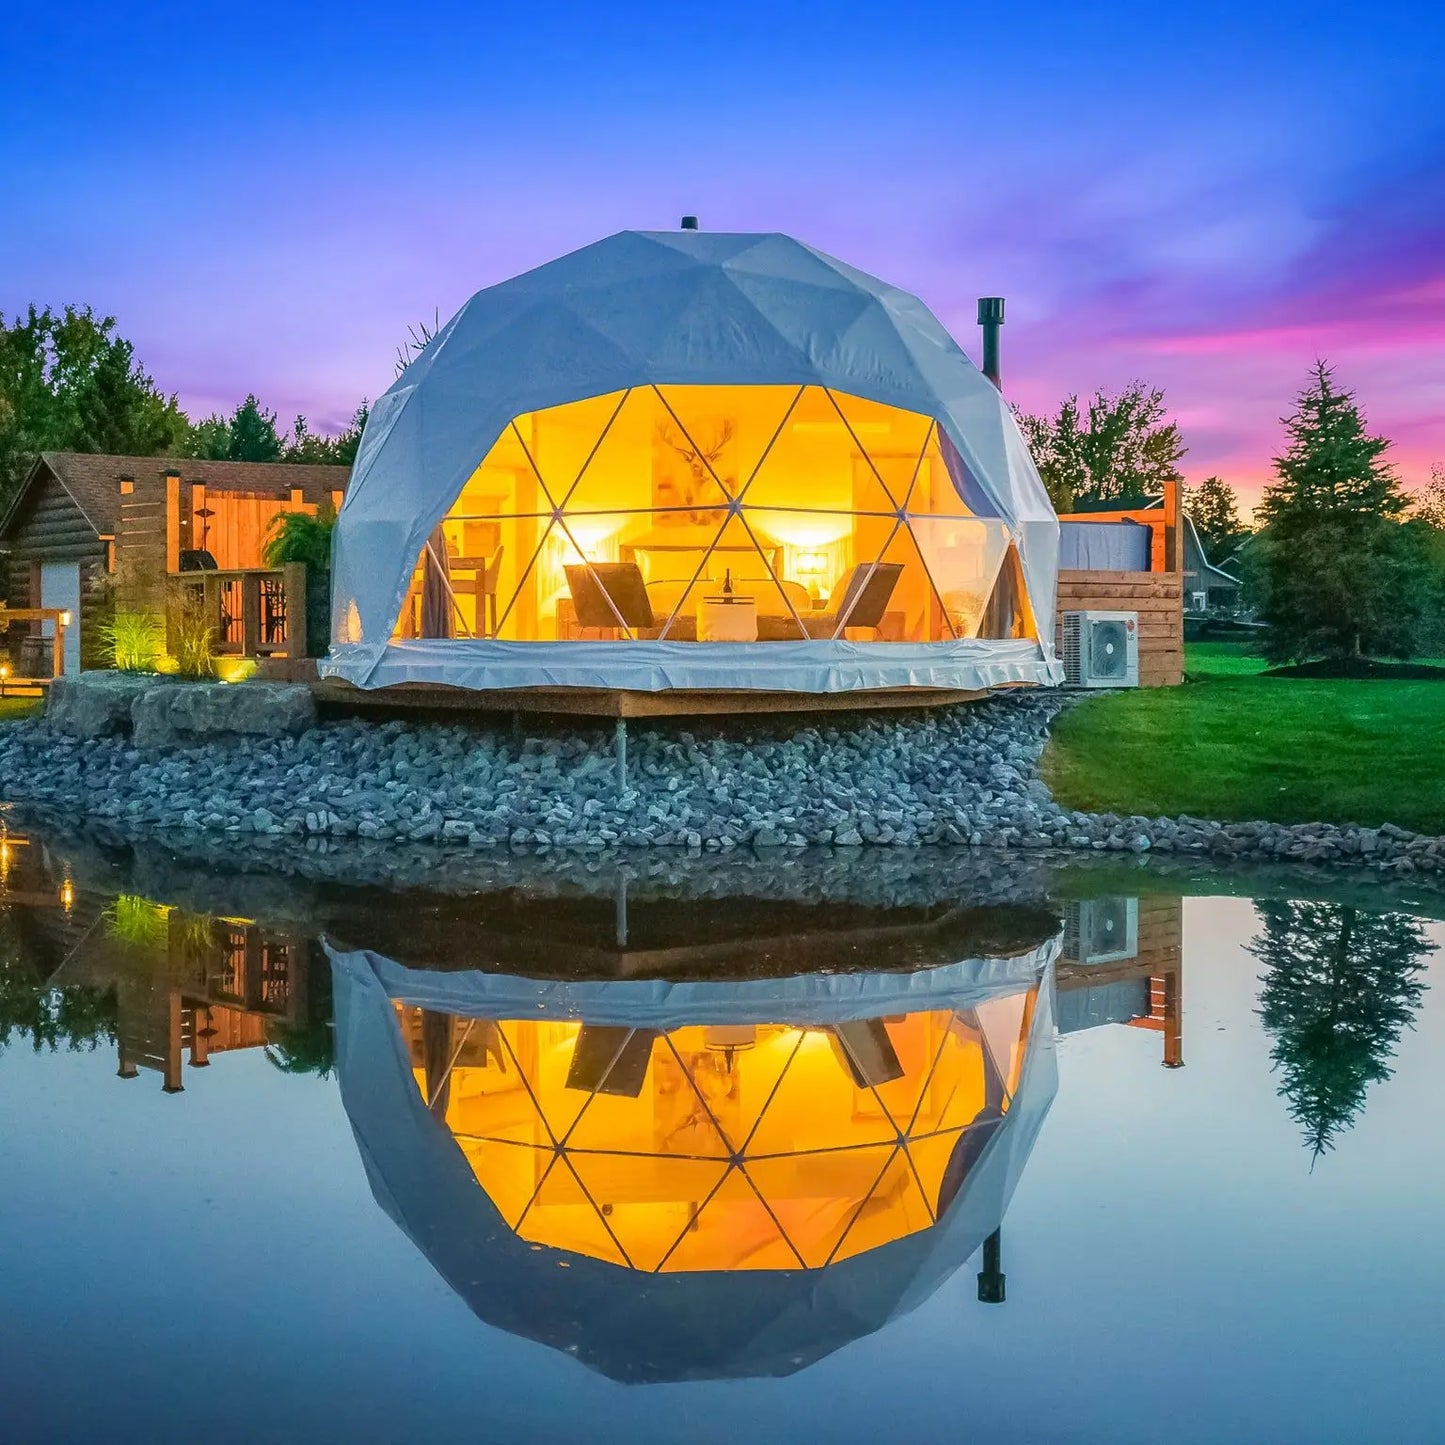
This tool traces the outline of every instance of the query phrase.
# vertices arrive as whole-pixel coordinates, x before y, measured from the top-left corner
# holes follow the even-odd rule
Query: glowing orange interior
[[[1028,989],[960,1011],[935,1010],[806,1030],[783,1024],[692,1026],[661,1032],[588,1028],[574,1022],[469,1020],[399,1007],[422,1096],[452,1134],[507,1224],[525,1239],[651,1272],[819,1267],[929,1227],[948,1202],[948,1167],[971,1124],[1008,1110],[1022,1067],[1036,991]]]
[[[828,638],[911,642],[1034,635],[1018,566],[1005,564],[1014,539],[1004,521],[972,514],[950,472],[945,441],[928,417],[813,386],[646,386],[518,416],[481,461],[420,556],[394,633],[396,637],[496,637],[509,640],[723,640],[708,603],[725,594],[743,604],[745,640],[782,641]],[[607,592],[582,595],[587,579],[606,574]],[[865,605],[860,586],[881,570]]]

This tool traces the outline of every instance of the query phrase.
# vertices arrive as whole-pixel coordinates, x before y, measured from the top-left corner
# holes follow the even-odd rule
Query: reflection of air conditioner
[[[1101,964],[1125,961],[1138,955],[1138,898],[1121,896],[1091,899],[1069,904],[1067,908],[1062,952],[1064,959],[1083,964]]]
[[[1097,611],[1070,611],[1063,614],[1063,657],[1066,685],[1081,687],[1137,687],[1139,683],[1138,647],[1138,614],[1133,612]]]

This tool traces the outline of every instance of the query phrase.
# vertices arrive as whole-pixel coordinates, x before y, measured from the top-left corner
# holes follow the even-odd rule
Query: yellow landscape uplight
[[[1024,989],[965,1010],[939,1009],[804,1028],[775,1023],[687,1026],[662,1032],[546,1020],[472,1020],[401,1007],[419,1089],[434,1116],[442,1119],[509,1228],[524,1240],[589,1255],[632,1269],[656,1272],[818,1268],[930,1227],[949,1205],[973,1149],[1009,1107],[1022,1067],[1037,989]]]
[[[253,675],[257,669],[255,659],[243,658],[216,658],[213,665],[216,676],[223,683],[232,684],[244,681]]]

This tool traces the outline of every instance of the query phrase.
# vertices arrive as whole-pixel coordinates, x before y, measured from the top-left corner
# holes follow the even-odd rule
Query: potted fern
[[[280,512],[272,521],[262,548],[262,558],[267,567],[279,567],[287,563],[304,563],[306,567],[306,618],[308,639],[326,639],[330,632],[330,569],[332,538],[337,513],[329,500],[322,500],[314,514],[296,511]]]

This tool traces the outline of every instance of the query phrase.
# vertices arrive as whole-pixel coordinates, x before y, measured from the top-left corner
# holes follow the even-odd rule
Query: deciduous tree
[[[96,315],[90,308],[38,309],[33,305],[7,323],[0,315],[0,510],[42,450],[62,450],[143,455],[167,454],[186,432],[186,420],[173,397],[163,395],[135,358],[132,344],[117,334],[115,317]]]
[[[1042,416],[1019,412],[1018,420],[1050,497],[1058,511],[1135,508],[1159,497],[1166,482],[1180,479],[1178,463],[1187,450],[1177,423],[1167,417],[1163,392],[1136,380],[1116,394],[1101,390],[1083,407],[1077,395],[1068,396],[1056,416]]]

